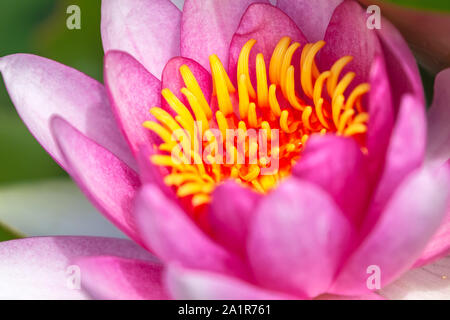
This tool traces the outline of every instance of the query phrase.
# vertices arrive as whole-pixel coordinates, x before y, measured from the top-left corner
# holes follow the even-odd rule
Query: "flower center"
[[[157,154],[150,158],[155,165],[167,167],[170,173],[165,176],[164,182],[175,189],[178,197],[188,199],[194,208],[208,203],[215,186],[228,179],[232,179],[263,194],[276,186],[280,180],[289,175],[293,165],[297,162],[308,139],[313,134],[332,133],[345,136],[353,136],[363,145],[369,115],[362,106],[362,96],[370,90],[367,83],[358,84],[348,95],[343,95],[356,75],[352,71],[340,77],[342,69],[352,60],[352,56],[345,56],[336,61],[328,71],[320,72],[315,63],[315,55],[325,45],[324,41],[306,44],[301,51],[298,82],[296,82],[296,68],[292,65],[294,53],[301,47],[297,41],[293,43],[289,37],[283,37],[274,49],[267,72],[265,61],[261,53],[257,54],[255,67],[256,89],[250,75],[249,62],[250,53],[256,41],[251,39],[242,47],[237,66],[237,92],[217,55],[210,56],[213,85],[213,98],[208,102],[198,82],[188,66],[182,65],[179,70],[186,86],[180,90],[189,104],[190,109],[168,89],[162,89],[162,95],[173,111],[173,115],[158,107],[153,107],[150,112],[156,120],[142,124],[161,138],[162,142],[157,147]]]

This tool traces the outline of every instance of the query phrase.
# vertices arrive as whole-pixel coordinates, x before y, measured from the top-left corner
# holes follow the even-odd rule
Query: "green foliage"
[[[412,7],[417,9],[434,10],[439,11],[450,12],[450,1],[448,0],[387,0],[387,1],[400,5]]]
[[[17,231],[13,230],[6,226],[1,223],[0,224],[0,242],[14,239],[22,238],[24,236],[20,234]]]

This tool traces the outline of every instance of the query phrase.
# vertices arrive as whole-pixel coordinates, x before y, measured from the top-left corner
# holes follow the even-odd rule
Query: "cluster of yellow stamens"
[[[149,111],[157,121],[146,121],[143,125],[163,139],[157,155],[152,156],[151,161],[157,165],[167,167],[172,171],[163,179],[167,185],[173,186],[180,198],[188,198],[194,208],[209,202],[211,193],[217,185],[227,179],[233,179],[262,193],[271,189],[284,177],[290,174],[291,169],[298,159],[310,135],[314,133],[323,134],[330,132],[340,135],[362,137],[367,130],[368,114],[362,106],[362,96],[370,90],[367,82],[355,86],[348,95],[343,95],[356,75],[351,71],[340,77],[341,71],[352,60],[352,56],[345,56],[335,62],[329,71],[320,72],[315,62],[315,56],[326,43],[321,41],[304,45],[299,60],[300,79],[295,79],[294,53],[301,47],[300,43],[291,41],[290,37],[283,37],[274,49],[267,72],[265,60],[260,52],[256,57],[256,89],[250,75],[249,57],[256,40],[249,40],[242,49],[237,63],[237,91],[217,55],[210,55],[210,65],[213,82],[213,101],[207,101],[194,75],[185,64],[179,68],[185,85],[181,90],[189,105],[190,109],[168,89],[162,89],[162,95],[173,111],[173,115],[158,107],[154,107]],[[260,151],[261,144],[247,135],[250,129],[262,130],[270,140],[267,153],[255,161],[249,160]],[[229,129],[237,130],[237,140],[243,142],[243,148],[235,148],[234,141],[219,138],[212,132],[216,129],[225,137]],[[218,154],[219,144],[234,151],[233,161],[217,161],[224,154]],[[279,133],[276,144],[270,141],[274,129]],[[262,170],[273,167],[271,161],[276,158],[277,167],[268,173]],[[206,155],[201,153],[203,149],[211,151]],[[174,154],[179,154],[178,159],[174,159]],[[177,147],[178,153],[173,152]]]

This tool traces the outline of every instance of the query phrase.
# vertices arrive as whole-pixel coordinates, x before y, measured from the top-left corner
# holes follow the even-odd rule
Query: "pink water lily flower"
[[[0,69],[12,101],[32,134],[71,176],[95,206],[133,240],[78,237],[31,238],[0,243],[0,297],[52,298],[157,299],[173,298],[248,299],[381,298],[399,297],[387,287],[411,268],[420,267],[450,253],[449,177],[448,168],[450,154],[449,97],[450,69],[437,75],[434,101],[427,117],[422,86],[415,61],[399,32],[384,18],[380,30],[366,28],[367,13],[357,2],[337,0],[278,0],[276,6],[262,0],[185,0],[182,12],[168,0],[104,0],[102,6],[102,37],[104,49],[104,85],[71,68],[35,55],[17,54],[0,58]],[[192,146],[192,164],[176,162],[171,154],[175,146],[191,141],[175,134],[181,128],[186,133],[199,132],[207,139],[199,141],[202,147],[228,145],[214,136],[213,131],[262,129],[265,133],[279,132],[279,147],[255,163],[219,163],[216,148],[206,158]],[[245,159],[262,148],[261,143],[244,140],[244,149],[237,152]],[[74,269],[81,278],[81,291],[66,284]],[[277,160],[277,170],[262,174]]]

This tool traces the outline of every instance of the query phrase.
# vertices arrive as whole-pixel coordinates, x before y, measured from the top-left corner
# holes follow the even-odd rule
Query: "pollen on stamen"
[[[354,137],[361,145],[361,149],[365,151],[364,140],[369,117],[363,105],[363,96],[371,89],[368,83],[353,84],[356,74],[351,71],[341,75],[343,69],[352,61],[353,57],[345,56],[337,60],[329,70],[319,70],[315,60],[318,53],[326,44],[322,40],[315,43],[301,44],[293,41],[288,37],[283,37],[275,47],[271,57],[264,57],[262,53],[256,53],[254,62],[255,78],[251,76],[250,57],[257,40],[251,39],[243,47],[238,58],[236,79],[230,79],[220,59],[214,53],[210,57],[210,65],[213,88],[212,100],[208,101],[196,78],[187,65],[182,65],[179,70],[185,85],[180,91],[188,103],[184,104],[170,89],[162,89],[162,95],[173,112],[172,114],[158,107],[153,107],[150,111],[155,120],[145,122],[143,126],[161,138],[162,143],[153,147],[159,151],[149,160],[158,166],[166,167],[169,171],[163,182],[172,187],[179,198],[188,199],[193,209],[209,204],[214,187],[227,180],[233,180],[258,192],[265,193],[271,190],[284,178],[290,175],[292,167],[300,158],[309,138],[315,134],[333,134]],[[300,52],[300,59],[294,59],[296,51]],[[232,139],[227,139],[230,131],[235,133]],[[261,143],[261,136],[265,137],[267,143]],[[270,58],[268,66],[265,58]]]

